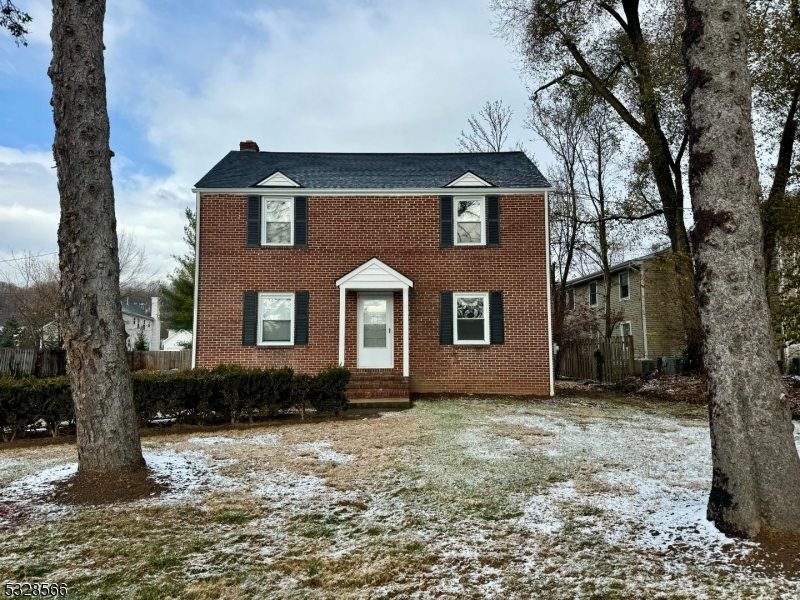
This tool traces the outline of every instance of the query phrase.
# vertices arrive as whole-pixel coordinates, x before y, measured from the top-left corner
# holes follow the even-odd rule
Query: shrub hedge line
[[[328,367],[316,375],[294,374],[293,369],[247,369],[237,365],[222,365],[211,370],[205,369],[167,373],[152,371],[139,371],[132,374],[134,400],[141,427],[159,416],[173,418],[179,422],[201,424],[228,421],[234,424],[237,420],[270,417],[292,408],[297,408],[303,412],[308,404],[319,413],[338,413],[347,409],[347,400],[344,393],[351,374],[347,369],[336,366]],[[38,422],[44,421],[53,436],[57,436],[59,423],[73,421],[74,415],[69,379],[63,376],[51,378],[0,378],[0,428],[3,440],[8,441]]]

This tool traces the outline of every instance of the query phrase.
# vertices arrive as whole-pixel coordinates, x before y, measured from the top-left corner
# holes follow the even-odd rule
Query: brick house
[[[408,397],[408,392],[525,394],[552,395],[550,340],[546,195],[550,185],[522,152],[471,154],[358,154],[261,152],[251,140],[228,154],[196,184],[198,224],[193,366],[210,368],[223,362],[262,367],[288,366],[299,372],[314,373],[331,364],[342,364],[353,372],[349,398]]]
[[[685,347],[685,338],[683,308],[679,300],[680,290],[672,275],[674,271],[669,260],[670,250],[663,250],[617,264],[610,269],[610,283],[609,288],[613,330],[615,336],[629,335],[633,336],[634,360],[656,360],[666,357],[680,357]],[[606,287],[602,271],[597,271],[568,282],[565,319],[567,331],[577,331],[579,336],[589,334],[588,328],[594,327],[601,335],[604,330]]]

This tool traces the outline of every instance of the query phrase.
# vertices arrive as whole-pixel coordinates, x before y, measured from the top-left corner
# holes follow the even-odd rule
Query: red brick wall
[[[200,202],[200,232],[197,367],[210,367],[224,362],[263,367],[289,366],[300,372],[313,372],[338,361],[339,293],[335,281],[374,256],[415,282],[409,294],[410,334],[410,387],[412,392],[459,392],[549,395],[544,208],[544,195],[500,197],[501,248],[472,247],[439,248],[439,196],[395,197],[308,197],[308,249],[276,247],[246,248],[246,195],[202,195]],[[250,290],[265,292],[309,291],[309,345],[292,347],[245,347],[241,345],[243,292]],[[504,290],[505,344],[480,346],[439,345],[439,291],[484,292]],[[345,365],[355,369],[356,349],[356,293],[347,296],[346,350]],[[394,371],[402,372],[402,293],[394,293]]]

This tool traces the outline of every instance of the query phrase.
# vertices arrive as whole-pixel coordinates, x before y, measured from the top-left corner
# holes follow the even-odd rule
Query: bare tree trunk
[[[779,530],[800,533],[800,466],[785,390],[778,371],[765,289],[762,227],[758,207],[759,185],[751,117],[751,83],[747,62],[748,22],[744,0],[684,0],[686,23],[683,41],[687,83],[685,95],[690,127],[689,181],[695,221],[696,282],[708,377],[713,473],[707,516],[722,532],[753,538],[765,524]]]
[[[133,471],[144,468],[133,401],[130,374],[124,347],[124,333],[119,292],[119,269],[114,197],[110,164],[109,133],[103,51],[103,25],[106,0],[54,0],[52,29],[53,57],[49,72],[53,88],[52,102],[55,127],[54,154],[58,171],[61,217],[58,235],[65,332],[64,338],[76,417],[79,472]]]

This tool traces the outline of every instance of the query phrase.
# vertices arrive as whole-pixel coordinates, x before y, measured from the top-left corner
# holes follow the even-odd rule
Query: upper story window
[[[455,335],[453,340],[455,344],[489,344],[489,316],[488,311],[489,305],[487,293],[453,293],[454,307]]]
[[[574,309],[574,290],[570,289],[567,293],[567,307],[570,311]]]
[[[294,294],[262,293],[259,297],[259,331],[258,344],[263,345],[292,345],[294,341]]]
[[[629,273],[626,271],[619,274],[619,291],[620,299],[629,299]]]
[[[458,197],[454,197],[455,245],[485,245],[486,235],[485,197]]]
[[[262,198],[263,205],[262,209],[263,219],[262,241],[263,245],[294,245],[294,199],[290,197],[266,197]]]
[[[592,281],[589,285],[589,302],[590,306],[597,306],[597,283]]]

